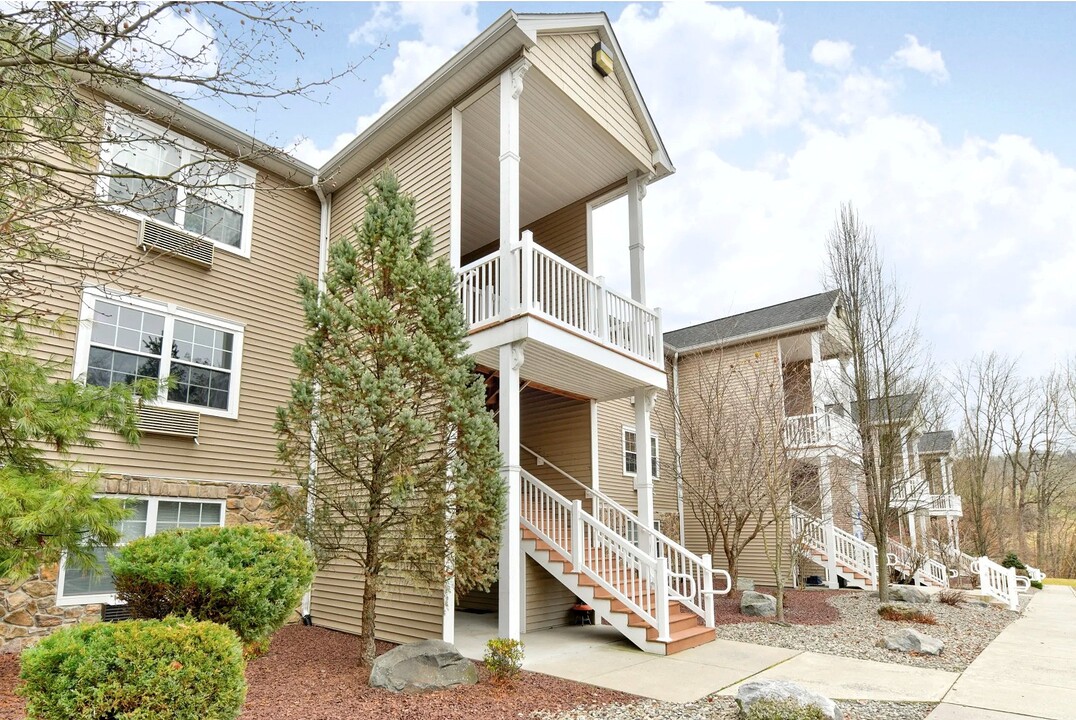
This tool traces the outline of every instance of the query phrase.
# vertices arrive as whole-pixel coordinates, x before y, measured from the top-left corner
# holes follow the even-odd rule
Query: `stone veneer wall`
[[[54,564],[41,568],[37,574],[18,583],[0,581],[0,609],[3,615],[0,621],[0,653],[19,652],[28,644],[60,627],[85,622],[95,622],[101,619],[102,608],[100,604],[58,607],[56,601],[59,566]],[[266,485],[176,480],[113,475],[103,475],[99,485],[102,493],[126,495],[226,500],[225,525],[253,524],[268,527],[278,527],[266,501],[270,488]]]

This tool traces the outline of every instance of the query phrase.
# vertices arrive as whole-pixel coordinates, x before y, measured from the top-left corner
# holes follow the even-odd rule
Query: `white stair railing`
[[[930,557],[924,552],[910,548],[889,537],[887,544],[889,562],[891,566],[906,575],[911,575],[913,580],[930,585],[934,585],[945,588],[949,587],[950,573],[946,565]]]
[[[680,598],[670,595],[668,566],[665,560],[648,554],[584,511],[580,501],[569,501],[526,471],[521,471],[521,524],[571,562],[573,571],[589,577],[637,616],[658,630],[658,641],[669,642],[669,602]]]
[[[871,544],[834,525],[833,524],[834,547],[834,557],[841,565],[865,577],[868,584],[872,587],[877,587],[877,549]],[[794,505],[792,509],[792,534],[812,550],[823,555],[829,555],[826,527],[826,523]]]
[[[1015,568],[1006,568],[992,561],[988,557],[982,556],[977,561],[981,592],[997,600],[1006,604],[1009,609],[1018,611],[1019,605],[1017,578]]]
[[[536,459],[538,465],[547,467],[583,491],[592,502],[592,512],[587,514],[625,542],[639,548],[647,554],[663,560],[668,573],[668,590],[671,597],[677,600],[687,609],[702,618],[708,627],[715,627],[713,596],[727,594],[731,589],[731,576],[722,569],[714,568],[710,554],[696,555],[659,531],[640,522],[637,516],[606,495],[582,483],[526,446],[521,446],[522,450]],[[714,575],[721,576],[723,587],[715,588]]]

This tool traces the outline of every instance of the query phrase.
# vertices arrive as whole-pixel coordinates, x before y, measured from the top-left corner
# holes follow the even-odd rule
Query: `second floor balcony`
[[[785,418],[784,433],[784,441],[787,448],[792,451],[806,451],[833,448],[852,450],[858,446],[858,434],[854,423],[846,416],[833,411],[826,411],[817,413],[790,416]]]
[[[606,286],[603,278],[593,277],[535,242],[528,230],[507,254],[498,250],[462,267],[458,272],[460,297],[471,339],[471,349],[480,365],[496,366],[494,354],[503,343],[526,339],[534,340],[526,354],[534,359],[535,382],[599,399],[626,395],[641,384],[664,386],[663,349],[660,310],[645,306]]]

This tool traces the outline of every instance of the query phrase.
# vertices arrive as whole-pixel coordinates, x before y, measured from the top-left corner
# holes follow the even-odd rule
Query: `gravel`
[[[910,624],[913,628],[945,642],[945,650],[938,656],[925,656],[886,650],[875,646],[877,641],[902,624],[883,620],[876,614],[880,602],[869,593],[844,590],[838,595],[829,595],[825,600],[839,615],[834,623],[822,625],[781,625],[773,622],[720,625],[716,630],[719,637],[732,640],[943,670],[962,671],[1018,614],[1001,608],[952,607],[934,601],[927,605],[914,605],[931,613],[937,618],[937,625]]]
[[[598,708],[582,708],[559,712],[537,712],[532,717],[542,720],[740,720],[734,698],[727,696],[712,695],[697,702],[682,704],[647,701],[630,704],[614,704]],[[907,703],[851,700],[837,702],[846,720],[924,720],[935,706],[933,703]]]
[[[846,591],[835,590],[811,589],[813,590],[786,590],[784,600],[785,617],[787,622],[802,625],[813,625],[835,623],[839,618],[838,611],[827,602],[831,597],[836,597]],[[732,591],[726,596],[715,596],[715,620],[718,625],[746,623],[772,622],[772,618],[743,615],[740,610],[741,591]],[[772,595],[776,594],[772,588],[760,587],[756,591]]]

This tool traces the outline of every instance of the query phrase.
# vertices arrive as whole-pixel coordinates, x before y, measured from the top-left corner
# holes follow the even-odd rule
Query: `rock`
[[[938,656],[944,648],[944,643],[938,639],[909,628],[903,628],[888,635],[877,643],[878,647],[883,647],[889,650],[905,652],[913,652]]]
[[[964,605],[968,607],[976,608],[981,609],[989,609],[993,606],[991,604],[985,601],[975,599],[977,600],[969,600],[965,601]]]
[[[891,585],[889,589],[890,599],[893,600],[911,603],[929,603],[930,596],[917,587],[908,585]]]
[[[34,620],[32,616],[25,610],[19,610],[9,614],[3,618],[3,622],[12,625],[27,627],[33,626]]]
[[[30,598],[25,592],[19,590],[7,595],[5,599],[8,607],[12,610],[18,609],[27,604]]]
[[[737,578],[735,589],[739,591],[754,591],[755,588],[754,581],[748,578]]]
[[[771,617],[776,615],[776,598],[772,596],[752,591],[744,591],[741,597],[740,609],[742,614],[750,616],[767,617]]]
[[[475,684],[478,680],[477,670],[472,662],[464,658],[453,645],[439,640],[427,640],[398,647],[375,659],[369,679],[370,686],[397,692],[421,692],[445,688],[463,684]]]
[[[843,716],[838,706],[832,700],[811,692],[800,686],[787,681],[771,680],[748,681],[740,686],[736,695],[736,701],[742,715],[746,715],[752,705],[760,701],[791,701],[805,707],[817,707],[828,720],[842,720]]]

